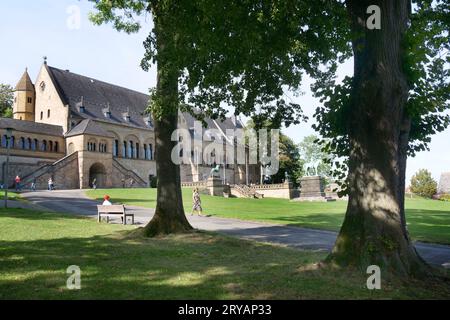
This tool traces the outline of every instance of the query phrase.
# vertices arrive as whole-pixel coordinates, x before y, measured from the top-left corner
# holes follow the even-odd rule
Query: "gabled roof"
[[[80,75],[67,71],[48,66],[46,66],[51,77],[64,104],[68,104],[72,115],[79,118],[92,119],[145,128],[150,128],[144,120],[145,116],[144,114],[149,102],[149,95]],[[104,110],[109,108],[110,112],[110,117],[105,117]],[[80,112],[80,105],[83,105],[85,112]],[[129,120],[123,115],[128,112],[129,116]]]
[[[14,130],[13,133],[14,136],[14,131],[34,133],[62,137],[63,135],[63,130],[62,126],[53,125],[35,122],[8,118],[0,118],[0,129],[4,129],[11,128]]]
[[[34,91],[34,86],[32,82],[28,73],[27,68],[21,78],[17,84],[15,88],[16,91]]]
[[[63,103],[69,105],[70,111],[72,116],[79,119],[92,119],[98,121],[106,122],[149,129],[153,129],[146,120],[147,117],[146,112],[149,104],[150,96],[142,93],[74,73],[49,66],[45,64],[47,70]],[[217,121],[222,128],[239,128],[240,124],[234,126],[232,121],[228,118],[223,122]],[[193,125],[194,119],[190,114],[183,112],[189,128]],[[215,122],[208,118],[205,120],[209,128],[216,128]],[[109,112],[108,116],[104,116],[107,109]],[[83,106],[83,112],[80,111],[80,106]]]
[[[65,137],[71,137],[79,135],[87,134],[88,135],[93,135],[103,137],[113,137],[111,134],[106,131],[92,120],[90,119],[86,119],[82,121],[76,126],[66,133]]]

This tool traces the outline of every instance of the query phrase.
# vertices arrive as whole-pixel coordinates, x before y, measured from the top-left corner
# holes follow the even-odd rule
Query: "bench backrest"
[[[98,211],[98,212],[105,213],[123,213],[125,212],[125,208],[124,205],[97,205]]]

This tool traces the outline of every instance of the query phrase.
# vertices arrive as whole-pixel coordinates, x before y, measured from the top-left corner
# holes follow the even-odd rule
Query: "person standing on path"
[[[193,193],[193,207],[191,215],[192,217],[194,214],[194,212],[197,212],[199,216],[203,216],[202,213],[203,210],[202,209],[200,195],[198,191],[198,188],[194,188]]]

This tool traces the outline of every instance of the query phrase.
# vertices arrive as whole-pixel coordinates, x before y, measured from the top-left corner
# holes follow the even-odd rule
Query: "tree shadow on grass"
[[[325,255],[308,252],[300,252],[203,233],[195,233],[187,235],[150,239],[127,239],[116,237],[65,238],[33,241],[0,241],[0,299],[265,299],[382,298],[388,296],[410,296],[410,293],[389,289],[375,293],[363,288],[366,278],[352,275],[351,279],[345,272],[331,273],[305,267],[322,259]],[[66,270],[71,264],[81,267],[81,291],[69,291],[66,287],[67,277]],[[446,296],[446,292],[430,292],[423,288],[425,296]]]
[[[46,220],[69,220],[67,219],[73,220],[86,219],[86,217],[65,213],[57,213],[46,211],[31,211],[28,209],[22,209],[19,208],[15,209],[0,209],[0,218],[9,218],[31,220],[39,221]]]

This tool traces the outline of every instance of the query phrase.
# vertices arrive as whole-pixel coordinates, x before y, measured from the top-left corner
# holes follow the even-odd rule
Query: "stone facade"
[[[34,85],[26,71],[16,87],[14,106],[14,119],[0,119],[0,134],[2,141],[0,148],[0,164],[5,167],[7,148],[6,128],[13,128],[13,135],[9,150],[11,156],[8,177],[1,176],[2,180],[11,185],[16,175],[21,176],[25,185],[35,180],[40,188],[46,188],[48,179],[52,177],[57,187],[66,189],[91,187],[94,180],[99,188],[120,187],[142,187],[149,186],[151,180],[156,176],[155,149],[155,136],[151,118],[145,115],[149,96],[69,72],[51,67],[44,63],[41,68]],[[248,175],[249,182],[259,181],[257,166],[246,166],[229,163],[221,167],[220,178],[222,182],[234,184],[245,183]],[[187,164],[181,165],[181,181],[186,182],[206,181],[214,164],[214,159],[206,155],[207,162],[201,165]],[[234,118],[223,123],[208,119],[208,127],[224,131],[229,128],[234,128],[239,125]],[[192,117],[179,112],[179,128],[192,129]],[[203,148],[207,147],[210,142],[205,142]]]

